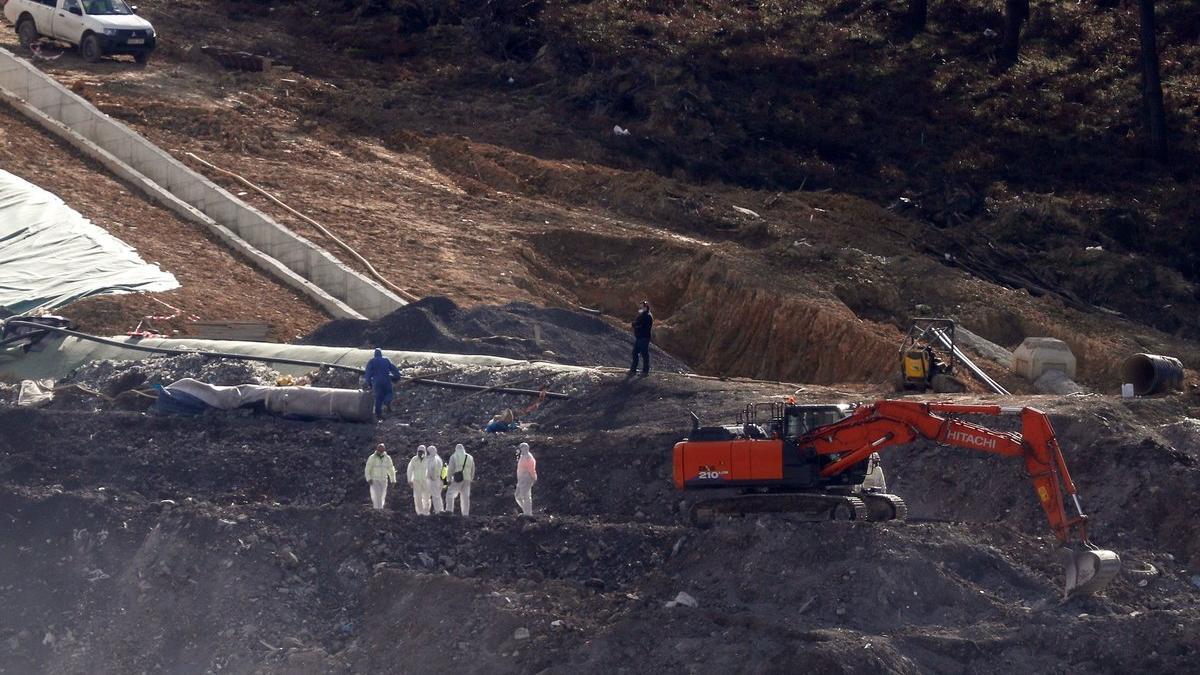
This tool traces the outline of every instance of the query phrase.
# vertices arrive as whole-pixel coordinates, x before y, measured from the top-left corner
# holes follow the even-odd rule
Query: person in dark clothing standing
[[[394,395],[392,378],[399,378],[400,374],[397,368],[388,358],[383,356],[381,350],[377,348],[374,352],[374,357],[367,362],[364,373],[364,380],[366,387],[372,391],[374,396],[374,412],[377,419],[382,419],[384,405],[389,408]]]
[[[640,356],[643,363],[642,376],[649,375],[650,359],[649,349],[652,337],[652,330],[653,318],[648,301],[643,301],[642,306],[637,316],[632,322],[632,326],[635,339],[632,355],[632,364],[628,375],[632,376],[636,373]]]

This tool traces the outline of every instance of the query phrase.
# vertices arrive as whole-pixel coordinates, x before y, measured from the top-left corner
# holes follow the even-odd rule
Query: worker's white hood
[[[88,15],[88,19],[96,23],[98,27],[105,28],[143,30],[151,30],[152,26],[150,22],[139,16],[130,14],[128,15]]]

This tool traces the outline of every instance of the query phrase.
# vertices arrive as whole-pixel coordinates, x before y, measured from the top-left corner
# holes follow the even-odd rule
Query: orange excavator
[[[936,443],[1022,459],[1035,492],[1059,542],[1066,573],[1064,596],[1093,593],[1105,588],[1121,569],[1117,553],[1097,548],[1087,539],[1085,516],[1047,414],[1033,408],[885,400],[867,404],[818,404],[798,405],[791,399],[782,403],[764,403],[747,406],[733,425],[701,426],[695,414],[692,434],[674,446],[673,481],[680,490],[732,489],[735,493],[695,502],[690,513],[696,525],[705,525],[721,514],[786,512],[837,520],[904,520],[907,510],[902,498],[887,493],[882,480],[874,480],[879,450],[927,439]],[[997,431],[954,417],[960,415],[1020,415],[1021,433]],[[1068,515],[1066,500],[1069,496],[1075,515]]]

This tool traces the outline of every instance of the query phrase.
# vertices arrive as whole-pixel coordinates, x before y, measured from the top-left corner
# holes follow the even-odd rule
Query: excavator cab
[[[846,404],[825,404],[815,405],[786,405],[781,408],[777,424],[781,426],[781,436],[786,439],[796,439],[807,435],[818,428],[838,422],[848,417],[854,409],[854,405]]]

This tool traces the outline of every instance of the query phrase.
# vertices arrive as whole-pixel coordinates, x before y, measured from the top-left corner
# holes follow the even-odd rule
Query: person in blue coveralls
[[[387,358],[383,356],[381,350],[377,348],[374,352],[374,357],[369,360],[364,371],[364,380],[367,388],[373,392],[374,400],[374,413],[377,420],[381,420],[383,415],[383,409],[386,405],[390,412],[390,404],[394,395],[392,379],[401,377],[397,367]]]

